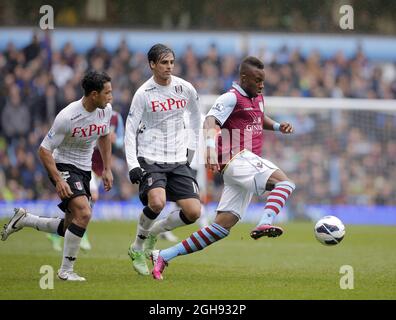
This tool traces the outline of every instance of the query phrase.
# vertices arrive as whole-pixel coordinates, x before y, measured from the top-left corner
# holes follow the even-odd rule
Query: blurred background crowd
[[[21,48],[10,41],[0,52],[0,200],[43,199],[57,199],[56,194],[37,156],[37,149],[58,112],[70,103],[83,97],[80,82],[85,71],[92,69],[105,71],[112,77],[113,97],[113,108],[120,112],[125,122],[134,92],[152,75],[147,65],[146,52],[131,49],[126,40],[121,40],[116,49],[107,47],[99,32],[95,45],[83,52],[74,48],[72,42],[67,42],[56,50],[50,32],[35,32],[29,44]],[[274,115],[277,121],[288,120],[295,126],[295,136],[287,137],[265,132],[264,156],[280,166],[297,184],[297,191],[289,202],[294,212],[303,212],[298,207],[307,204],[331,204],[396,205],[396,158],[396,112],[322,109],[303,113],[289,112]],[[157,30],[238,30],[292,32],[340,32],[338,24],[340,4],[351,4],[355,13],[355,25],[365,34],[396,35],[391,1],[338,1],[293,1],[288,2],[253,0],[182,1],[169,0],[160,15],[154,15],[150,8],[159,5],[160,1],[88,0],[76,2],[71,0],[59,1],[47,0],[47,4],[55,7],[55,27],[103,27],[153,28]],[[371,59],[358,44],[353,55],[346,55],[342,48],[334,54],[324,56],[320,51],[301,52],[297,47],[280,46],[277,50],[267,48],[264,44],[253,53],[264,61],[266,73],[265,96],[377,99],[396,99],[396,61],[380,61]],[[189,44],[177,52],[175,73],[193,84],[201,96],[222,94],[237,80],[238,62],[245,56],[221,52],[215,41],[206,51],[198,53]],[[0,0],[0,26],[37,25],[38,8],[42,5],[41,1]],[[101,192],[101,200],[137,200],[137,187],[129,182],[125,158],[122,150],[115,149],[113,158],[114,188],[110,193]],[[207,201],[217,202],[221,193],[221,176],[208,173]],[[206,113],[209,105],[202,105],[202,112]]]
[[[68,104],[82,96],[80,81],[84,72],[89,69],[104,70],[112,77],[113,95],[113,108],[121,113],[125,121],[134,92],[152,74],[147,66],[145,52],[132,52],[123,41],[113,53],[107,50],[99,35],[96,45],[83,54],[77,54],[69,42],[59,51],[52,51],[49,34],[34,34],[31,44],[18,50],[11,41],[0,55],[0,116],[0,199],[8,200],[27,199],[54,199],[56,195],[37,156],[37,149],[57,113]],[[396,178],[396,172],[388,169],[394,167],[396,159],[396,115],[377,112],[329,111],[288,117],[296,128],[296,136],[291,139],[266,133],[265,156],[274,161],[293,178],[299,188],[292,202],[296,207],[300,203],[339,203],[395,205],[396,185],[386,182]],[[264,49],[258,55],[264,60],[266,69],[265,96],[337,97],[381,99],[396,99],[396,69],[394,63],[380,63],[367,59],[364,53],[358,49],[353,57],[347,59],[341,51],[332,57],[325,59],[317,51],[304,56],[297,51],[283,47],[277,52],[271,52]],[[214,43],[204,55],[198,56],[188,45],[182,55],[177,57],[175,73],[191,82],[200,94],[222,94],[237,77],[237,66],[241,57],[230,55],[220,56]],[[123,153],[117,149],[113,158],[113,167],[115,178],[115,188],[109,193],[102,193],[102,199],[127,200],[137,196],[137,189],[127,180],[127,168]],[[208,201],[217,201],[220,194],[221,177],[209,175]]]

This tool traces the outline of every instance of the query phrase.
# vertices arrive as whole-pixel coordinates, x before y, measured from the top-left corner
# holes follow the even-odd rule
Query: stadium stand
[[[92,68],[108,72],[112,79],[114,101],[112,106],[126,119],[133,93],[149,75],[144,52],[132,52],[123,40],[114,52],[109,51],[99,38],[94,47],[82,54],[75,51],[72,44],[68,43],[59,51],[51,49],[49,35],[34,36],[29,46],[19,49],[10,41],[0,56],[0,98],[0,200],[41,199],[56,199],[56,194],[51,188],[44,169],[37,158],[36,150],[56,114],[71,101],[78,99],[82,94],[79,81],[85,70]],[[299,202],[320,204],[355,203],[385,205],[395,205],[396,186],[385,182],[389,179],[396,179],[395,173],[387,170],[395,165],[396,153],[396,119],[394,114],[365,114],[363,119],[356,113],[349,111],[346,117],[343,112],[330,114],[341,127],[328,127],[319,114],[311,113],[291,119],[300,123],[302,144],[300,139],[289,145],[290,152],[278,152],[284,140],[268,137],[268,143],[277,158],[276,163],[288,163],[288,170],[295,180],[299,190],[290,205],[297,208]],[[368,59],[362,50],[357,50],[355,55],[347,59],[341,50],[335,55],[325,58],[316,50],[305,56],[297,50],[284,46],[277,51],[263,50],[258,54],[265,61],[266,77],[265,96],[354,98],[367,99],[396,99],[396,68],[394,62],[378,62]],[[200,95],[219,94],[225,91],[236,77],[239,57],[234,55],[220,55],[214,43],[204,55],[197,55],[189,45],[177,60],[175,74],[181,76],[195,85]],[[137,188],[129,183],[125,159],[123,153],[114,153],[113,170],[116,185],[111,192],[101,194],[101,199],[126,200],[137,198]],[[218,201],[220,176],[210,178],[211,201]],[[334,159],[338,159],[327,167],[338,180],[329,180],[329,171],[317,169],[323,161]],[[296,163],[284,161],[290,154],[294,157]],[[381,134],[388,127],[386,138]],[[328,135],[329,130],[337,130]],[[370,131],[364,129],[370,125]],[[353,129],[341,130],[349,127]]]

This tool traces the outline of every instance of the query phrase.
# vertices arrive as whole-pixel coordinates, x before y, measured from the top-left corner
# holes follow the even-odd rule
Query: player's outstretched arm
[[[264,117],[263,128],[264,130],[277,131],[279,131],[284,134],[289,134],[293,133],[293,127],[290,123],[286,122],[278,123],[269,117],[267,116]]]

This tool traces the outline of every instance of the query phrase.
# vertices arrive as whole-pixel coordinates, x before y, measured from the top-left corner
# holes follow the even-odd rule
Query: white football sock
[[[154,223],[150,230],[150,234],[157,235],[163,232],[170,231],[178,227],[187,225],[180,217],[180,208],[177,209],[169,213],[169,215],[165,218],[158,221]]]
[[[58,227],[62,219],[58,218],[54,218],[42,217],[34,215],[27,213],[25,218],[23,220],[23,226],[25,227],[29,227],[37,229],[37,230],[49,233],[57,233]]]
[[[65,233],[64,240],[64,246],[62,263],[61,268],[62,271],[73,271],[73,267],[80,247],[80,243],[83,235],[86,230],[72,223],[67,229]]]
[[[149,233],[149,229],[153,224],[155,220],[149,218],[142,212],[139,218],[139,222],[138,223],[136,237],[134,242],[131,246],[134,250],[141,251],[143,250],[143,244]]]

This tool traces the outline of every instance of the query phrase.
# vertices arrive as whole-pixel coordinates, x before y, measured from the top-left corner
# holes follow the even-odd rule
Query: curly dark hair
[[[81,84],[84,91],[84,96],[88,96],[92,91],[96,91],[99,92],[104,89],[104,84],[111,81],[111,78],[107,73],[103,72],[99,72],[91,70],[86,73],[83,78]]]

